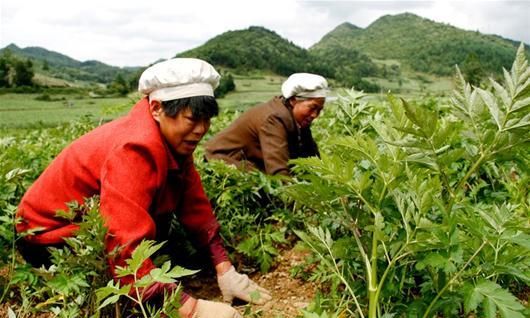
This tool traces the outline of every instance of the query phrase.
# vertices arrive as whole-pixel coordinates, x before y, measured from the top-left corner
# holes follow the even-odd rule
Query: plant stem
[[[377,253],[378,241],[376,231],[374,230],[372,241],[371,264],[371,274],[368,278],[368,284],[369,306],[369,313],[368,318],[377,318],[377,313],[378,303],[376,295],[378,290],[377,281]]]
[[[476,251],[464,265],[460,271],[455,274],[451,279],[440,291],[436,296],[431,302],[426,311],[422,317],[426,318],[429,313],[436,302],[442,295],[447,289],[461,274],[464,270],[478,254],[481,250],[487,243],[487,241],[484,241],[481,245]]]
[[[149,318],[149,316],[147,314],[143,305],[142,298],[139,291],[138,287],[134,287],[136,292],[137,298],[136,302],[137,302],[140,307],[141,310],[143,315],[145,318]],[[134,276],[134,282],[137,282],[137,274],[135,271]]]
[[[323,240],[321,240],[326,248],[333,262],[335,271],[340,279],[345,285],[345,286],[353,297],[355,303],[361,317],[364,318],[361,308],[354,291],[353,290],[340,271],[334,257],[330,248],[327,243]]]
[[[450,200],[446,206],[446,210],[450,215],[452,207],[456,198],[456,194],[459,189],[465,184],[470,177],[480,166],[486,158],[486,156],[483,152],[480,157],[476,160],[472,167],[468,170],[466,174],[460,181],[454,189],[453,193],[456,193],[450,199]]]
[[[371,273],[370,268],[371,268],[370,261],[365,251],[361,241],[357,232],[357,226],[353,221],[354,227],[352,232],[353,232],[355,240],[365,264],[368,277],[367,281],[370,282],[371,278],[370,277]],[[341,275],[339,276],[343,282],[350,291],[351,294],[353,295],[354,301],[362,318],[364,318],[363,314],[354,292],[351,289],[347,283]],[[340,200],[341,203],[346,215],[349,215],[347,208],[345,204],[344,200]],[[339,273],[338,268],[333,257],[332,258],[334,263],[338,274]],[[324,241],[323,242],[328,249],[328,253],[332,256],[331,251],[327,246]]]

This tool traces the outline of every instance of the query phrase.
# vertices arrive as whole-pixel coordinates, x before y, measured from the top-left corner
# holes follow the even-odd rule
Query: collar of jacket
[[[295,119],[293,113],[293,108],[285,97],[281,96],[277,96],[277,97],[288,110],[290,114],[295,127],[296,127],[297,131],[298,134],[300,135],[301,128],[297,121]]]

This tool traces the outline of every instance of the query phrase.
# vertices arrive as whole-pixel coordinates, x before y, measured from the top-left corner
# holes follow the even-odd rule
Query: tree
[[[476,86],[480,86],[480,84],[485,75],[484,70],[480,62],[480,60],[476,53],[472,52],[468,54],[468,55],[462,65],[461,71],[464,77],[471,85]]]
[[[235,90],[236,86],[232,76],[230,73],[225,73],[221,78],[219,85],[215,90],[214,95],[218,98],[222,97],[228,93],[229,92]]]
[[[26,62],[18,60],[14,62],[14,71],[15,73],[13,79],[13,84],[16,86],[33,86],[33,78],[34,74],[33,67],[33,63],[28,59]]]
[[[118,73],[112,83],[110,84],[109,89],[110,92],[119,94],[120,96],[124,96],[128,94],[129,90],[129,84],[121,73]]]
[[[10,68],[7,59],[3,56],[1,57],[0,58],[0,87],[10,87],[9,76]]]

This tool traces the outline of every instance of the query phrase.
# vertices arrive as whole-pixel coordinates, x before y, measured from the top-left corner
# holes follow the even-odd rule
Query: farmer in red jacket
[[[46,246],[62,246],[64,237],[72,237],[77,226],[62,218],[56,217],[56,211],[68,209],[66,203],[76,201],[82,204],[85,198],[100,195],[100,210],[108,230],[105,241],[107,253],[118,248],[117,256],[108,259],[110,267],[114,275],[116,266],[124,266],[127,259],[143,239],[155,239],[162,229],[166,229],[172,214],[177,214],[179,221],[199,245],[208,249],[217,273],[218,282],[225,301],[230,301],[235,297],[251,302],[251,294],[260,294],[259,300],[252,299],[255,303],[264,303],[271,298],[269,292],[255,284],[247,276],[237,273],[228,258],[219,234],[219,226],[202,186],[200,178],[193,164],[192,153],[209,128],[210,118],[218,114],[218,106],[212,91],[218,84],[220,76],[211,65],[201,60],[188,58],[177,58],[153,65],[144,71],[139,82],[139,91],[147,95],[136,104],[128,115],[97,128],[76,140],[62,151],[28,190],[22,199],[17,214],[22,220],[17,226],[18,233],[40,228],[34,235],[26,236],[19,248],[27,261],[38,266],[49,262]],[[229,305],[197,299],[183,293],[180,312],[183,317],[239,317],[238,312]],[[157,283],[145,289],[145,298],[149,299],[175,288],[174,284]],[[140,275],[144,275],[154,268],[152,260],[144,262]],[[131,283],[131,276],[118,279],[123,283]]]

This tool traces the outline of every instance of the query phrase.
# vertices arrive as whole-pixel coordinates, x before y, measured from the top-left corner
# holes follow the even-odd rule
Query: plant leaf
[[[477,89],[482,99],[486,105],[489,110],[492,117],[500,130],[502,129],[501,124],[501,116],[504,117],[499,108],[493,96],[490,92],[481,89]]]

